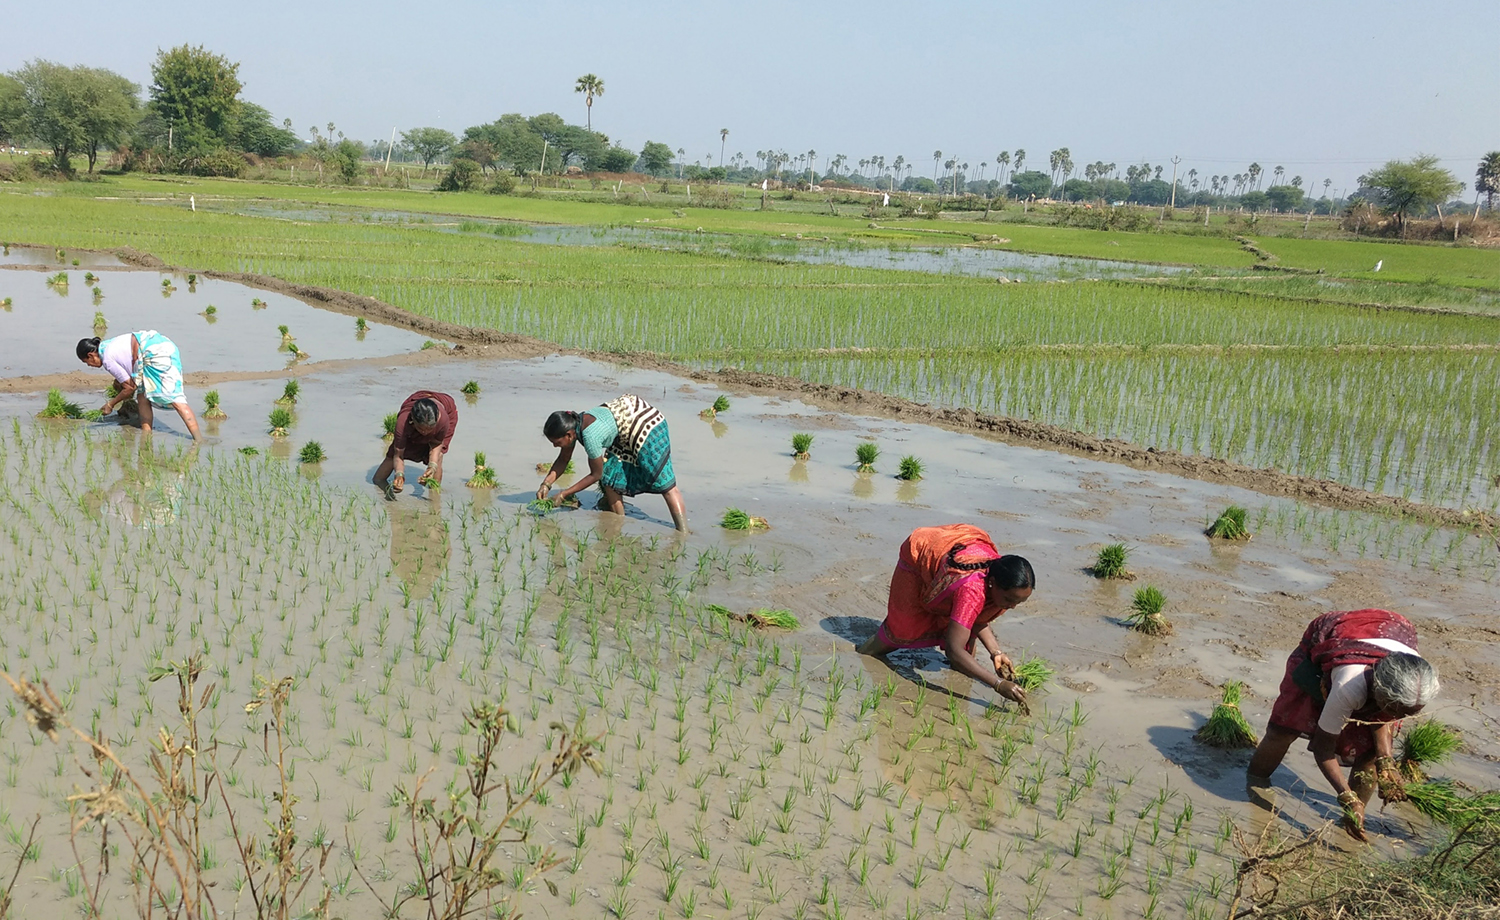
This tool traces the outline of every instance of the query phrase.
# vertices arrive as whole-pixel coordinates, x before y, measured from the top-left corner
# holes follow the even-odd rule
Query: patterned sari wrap
[[[183,372],[178,348],[171,340],[153,330],[135,333],[138,345],[138,360],[134,368],[134,377],[136,385],[152,404],[161,407],[169,407],[187,402],[183,388]]]
[[[971,630],[965,647],[972,655],[978,632],[1002,613],[985,611],[985,569],[961,569],[952,563],[983,563],[1000,557],[988,533],[966,523],[916,529],[902,545],[890,586],[887,616],[878,633],[883,641],[898,648],[941,647],[949,622],[957,622]]]
[[[644,493],[664,493],[675,487],[675,475],[672,462],[669,430],[666,420],[660,411],[635,395],[625,394],[603,405],[614,418],[619,435],[608,449],[603,471],[603,483],[626,497]]]
[[[1379,638],[1394,640],[1412,649],[1417,650],[1417,636],[1413,625],[1399,614],[1381,609],[1363,609],[1354,611],[1336,611],[1320,615],[1309,624],[1298,647],[1288,658],[1284,677],[1269,720],[1271,725],[1312,738],[1329,692],[1331,671],[1345,665],[1364,666],[1368,689],[1374,665],[1393,652],[1363,640]],[[1346,766],[1374,751],[1374,727],[1396,718],[1380,711],[1371,702],[1346,723],[1338,737],[1336,752]]]

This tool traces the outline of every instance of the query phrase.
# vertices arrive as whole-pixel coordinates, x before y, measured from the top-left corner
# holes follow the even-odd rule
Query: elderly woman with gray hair
[[[1289,656],[1279,695],[1273,707],[1265,737],[1258,746],[1248,768],[1250,781],[1267,781],[1297,737],[1311,738],[1310,749],[1321,771],[1336,792],[1344,814],[1344,828],[1354,837],[1364,841],[1364,811],[1378,784],[1383,800],[1400,796],[1400,780],[1393,756],[1393,741],[1401,719],[1419,713],[1440,692],[1437,670],[1417,652],[1416,630],[1403,616],[1386,610],[1368,609],[1325,613],[1310,623],[1297,649]],[[1340,765],[1352,767],[1347,782]]]

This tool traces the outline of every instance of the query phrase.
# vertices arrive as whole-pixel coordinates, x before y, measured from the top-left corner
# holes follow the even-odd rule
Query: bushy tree
[[[1052,181],[1048,174],[1034,170],[1030,170],[1013,175],[1010,184],[1010,196],[1020,199],[1027,199],[1034,196],[1039,198],[1044,197],[1051,191]]]
[[[1252,190],[1239,197],[1240,206],[1251,212],[1259,212],[1270,206],[1271,200],[1267,193],[1257,190]]]
[[[1290,185],[1273,185],[1266,190],[1265,195],[1269,200],[1272,207],[1278,211],[1287,212],[1302,206],[1305,194],[1301,188]]]
[[[437,186],[438,191],[468,191],[476,188],[481,184],[482,172],[478,164],[471,160],[463,158],[455,158]]]
[[[642,171],[652,175],[666,175],[670,170],[673,157],[673,149],[667,144],[647,140],[640,154],[640,163]]]
[[[346,138],[341,140],[332,148],[329,161],[345,182],[352,182],[359,177],[365,152],[363,143]]]
[[[6,122],[4,133],[35,138],[50,148],[57,168],[65,174],[72,174],[71,155],[85,153],[92,173],[100,148],[116,146],[128,134],[138,117],[138,86],[125,78],[106,70],[81,66],[71,67],[37,59],[10,75],[0,91],[0,121]]]
[[[452,149],[457,144],[457,138],[451,132],[435,127],[422,127],[401,133],[402,144],[423,162],[423,173],[436,160]]]
[[[1437,156],[1420,155],[1409,161],[1393,160],[1364,177],[1363,185],[1374,192],[1381,207],[1395,219],[1403,237],[1410,216],[1449,199],[1458,192],[1460,184],[1452,174],[1440,166]]]
[[[1477,169],[1475,189],[1486,196],[1486,206],[1493,211],[1495,197],[1500,191],[1500,151],[1493,151],[1485,155],[1481,160]]]
[[[636,152],[617,146],[608,148],[598,159],[597,167],[591,171],[622,173],[630,171],[635,164],[637,157]]]
[[[233,145],[240,122],[241,104],[238,97],[242,86],[237,74],[239,65],[200,46],[194,47],[185,44],[174,49],[159,51],[153,66],[148,108],[171,128],[171,148],[189,157]]]
[[[22,138],[28,131],[25,121],[24,92],[21,83],[10,74],[0,74],[0,143],[11,143]]]
[[[277,126],[273,121],[270,112],[263,107],[243,100],[240,105],[239,118],[233,136],[233,145],[242,151],[264,157],[276,157],[288,155],[296,149],[298,142],[297,135],[285,124]]]

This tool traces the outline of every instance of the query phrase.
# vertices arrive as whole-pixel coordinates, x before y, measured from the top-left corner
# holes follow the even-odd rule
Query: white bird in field
[[[1376,264],[1373,269],[1374,272],[1379,272],[1383,265],[1383,258],[1382,260],[1378,260]]]

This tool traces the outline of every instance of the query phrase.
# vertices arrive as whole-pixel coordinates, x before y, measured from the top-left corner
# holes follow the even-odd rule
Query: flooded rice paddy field
[[[332,916],[371,916],[417,876],[402,790],[439,798],[465,788],[477,733],[463,719],[475,703],[500,702],[512,713],[497,767],[518,791],[558,751],[557,722],[600,735],[602,769],[548,784],[499,855],[502,888],[530,917],[1221,916],[1234,886],[1233,827],[1261,828],[1267,815],[1245,803],[1243,754],[1204,750],[1190,741],[1226,679],[1247,681],[1246,717],[1262,730],[1285,660],[1306,622],[1323,610],[1386,605],[1411,616],[1446,685],[1433,714],[1464,729],[1469,745],[1448,774],[1493,787],[1500,666],[1495,547],[1473,538],[889,420],[833,414],[795,401],[727,392],[732,407],[711,423],[696,415],[722,392],[669,374],[558,356],[519,361],[446,355],[417,368],[398,353],[307,370],[289,439],[275,443],[265,432],[282,373],[216,375],[185,352],[189,373],[206,370],[230,418],[208,426],[209,443],[194,451],[169,412],[148,444],[119,423],[39,422],[42,392],[0,392],[0,460],[7,496],[0,508],[0,665],[9,674],[47,680],[77,725],[102,735],[143,781],[159,729],[179,730],[176,688],[147,670],[200,655],[207,685],[200,730],[216,744],[226,795],[203,810],[206,863],[220,913],[254,915],[228,819],[263,842],[280,809],[274,745],[264,710],[246,715],[258,678],[293,678],[287,719],[293,822],[300,841],[332,845],[299,906],[309,912],[327,895]],[[972,520],[1037,567],[1037,594],[995,625],[1011,656],[1043,655],[1058,671],[1025,716],[944,667],[937,652],[898,652],[887,665],[851,651],[879,623],[897,547],[914,526]],[[625,520],[585,509],[537,518],[524,508],[552,451],[539,430],[552,409],[584,409],[629,390],[666,412],[693,534],[679,539],[655,495],[634,499]],[[62,748],[35,732],[15,703],[0,711],[4,829],[16,854],[39,813],[38,845],[15,890],[25,916],[83,909],[84,897],[68,835],[68,794],[88,786],[86,750]],[[460,398],[460,423],[441,491],[413,486],[390,502],[367,481],[384,450],[380,419],[420,386]],[[1296,749],[1276,779],[1286,829],[1319,827],[1336,808],[1309,755]],[[1177,633],[1156,640],[1120,625],[1134,586],[1161,586]],[[1400,805],[1374,816],[1382,853],[1420,847],[1422,822]],[[1231,501],[1251,508],[1255,540],[1211,546],[1203,525]],[[1127,541],[1136,583],[1098,582],[1083,571],[1101,544]],[[712,612],[711,603],[737,612],[786,607],[802,621],[797,631],[757,631]],[[714,526],[730,504],[770,519],[770,532],[732,535]],[[135,914],[119,854],[101,901],[109,915]],[[491,492],[464,487],[474,451],[484,451],[503,484]],[[854,447],[869,438],[882,448],[875,475],[854,472]],[[924,459],[926,480],[901,484],[891,474],[904,453]],[[794,462],[788,443],[797,430],[815,434],[810,461]],[[294,453],[315,438],[329,459],[299,467]],[[541,882],[528,871],[548,848],[562,861]],[[334,315],[329,335],[354,339],[352,319]],[[296,323],[313,327],[313,308],[290,301]],[[72,369],[68,353],[37,374]],[[472,378],[482,390],[468,401],[457,390]]]

